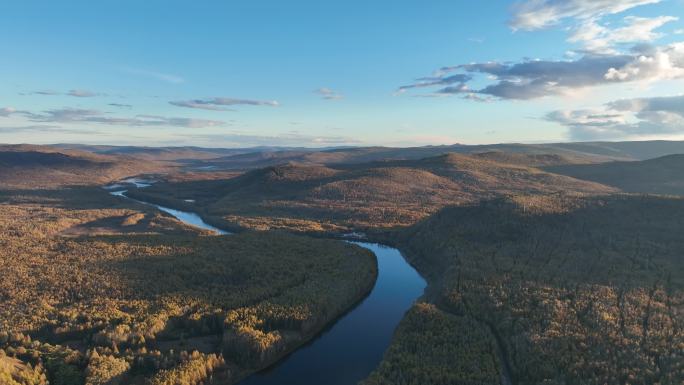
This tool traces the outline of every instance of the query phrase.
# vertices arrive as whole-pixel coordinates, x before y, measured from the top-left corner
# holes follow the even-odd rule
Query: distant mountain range
[[[0,187],[29,187],[75,184],[103,184],[123,177],[147,173],[171,173],[177,176],[197,174],[206,176],[188,179],[216,179],[222,175],[209,175],[207,171],[239,172],[285,165],[323,166],[344,169],[356,165],[367,167],[397,167],[403,161],[407,162],[453,154],[469,155],[469,163],[477,159],[511,167],[534,167],[548,172],[599,183],[628,192],[674,194],[684,194],[684,141],[643,141],[639,142],[599,142],[534,144],[452,145],[398,148],[390,147],[353,147],[314,149],[308,148],[260,147],[242,149],[207,148],[190,146],[180,147],[155,147],[60,144],[46,146],[28,145],[0,145]],[[419,164],[405,164],[409,169]]]
[[[684,141],[641,141],[637,142],[588,142],[537,144],[517,144],[466,145],[460,144],[401,148],[389,147],[339,147],[327,148],[259,147],[235,149],[194,147],[193,146],[169,147],[109,146],[102,145],[58,144],[50,146],[57,149],[86,151],[99,154],[116,155],[124,155],[148,160],[175,161],[191,167],[208,167],[222,169],[250,169],[291,162],[322,164],[360,163],[381,160],[419,159],[453,152],[467,154],[489,152],[502,152],[512,154],[545,155],[555,155],[559,157],[553,164],[579,164],[615,161],[643,160],[673,154],[684,154]]]

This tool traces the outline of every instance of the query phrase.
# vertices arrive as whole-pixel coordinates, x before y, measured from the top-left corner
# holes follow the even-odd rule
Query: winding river
[[[397,249],[373,243],[352,242],[373,252],[376,256],[378,263],[378,276],[374,287],[369,295],[352,309],[328,327],[315,338],[274,365],[243,380],[240,385],[353,385],[367,377],[380,362],[385,351],[389,345],[394,331],[399,322],[415,300],[423,293],[425,282],[413,268],[408,264]],[[229,234],[206,223],[195,213],[181,211],[138,200],[138,202],[153,206],[190,225],[224,234]],[[130,199],[120,187],[110,188],[110,194]]]

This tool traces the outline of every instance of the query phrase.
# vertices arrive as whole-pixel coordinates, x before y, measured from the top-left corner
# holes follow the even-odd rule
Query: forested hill
[[[48,146],[60,151],[75,150],[104,155],[126,156],[149,161],[177,162],[191,168],[208,168],[238,170],[261,168],[291,162],[324,165],[357,164],[385,160],[414,160],[451,153],[474,154],[487,153],[508,154],[509,160],[515,163],[523,161],[530,166],[545,166],[563,164],[584,164],[617,161],[644,160],[668,155],[684,153],[684,141],[636,141],[632,142],[587,142],[532,144],[512,143],[477,145],[456,144],[436,146],[408,147],[381,147],[303,148],[271,147],[237,148],[208,148],[187,146],[175,147],[114,146],[71,144],[60,144]],[[541,158],[523,160],[520,156],[540,157]]]
[[[419,305],[401,325],[399,333],[382,364],[367,384],[395,384],[408,372],[424,384],[440,384],[446,376],[455,383],[476,383],[475,378],[495,379],[506,373],[513,384],[678,384],[684,381],[684,259],[680,258],[684,251],[684,199],[623,195],[587,198],[556,195],[494,200],[475,205],[447,208],[399,234],[395,239],[407,256],[429,280],[427,305]],[[474,377],[468,370],[474,366],[489,370]],[[458,374],[448,368],[460,368]]]
[[[306,164],[325,165],[331,166],[347,164],[360,164],[378,161],[401,160],[415,160],[452,153],[473,154],[493,152],[535,156],[544,155],[551,155],[557,157],[555,164],[578,164],[593,163],[617,160],[634,159],[628,154],[597,149],[597,153],[552,145],[504,144],[470,146],[466,145],[456,144],[454,145],[397,148],[387,147],[359,147],[331,149],[262,150],[231,154],[211,159],[204,159],[188,162],[189,165],[196,167],[210,167],[220,169],[256,169],[291,162]]]
[[[151,187],[130,193],[135,196],[181,207],[198,209],[208,216],[226,225],[257,229],[285,228],[297,231],[342,231],[410,225],[445,206],[463,204],[497,196],[516,194],[543,194],[567,191],[590,194],[604,194],[617,191],[609,187],[543,171],[536,168],[501,163],[478,157],[459,154],[448,154],[424,159],[388,161],[332,166],[325,166],[291,163],[250,171],[232,179],[176,183],[158,183]]]
[[[641,161],[623,162],[611,162],[599,164],[583,165],[567,165],[547,167],[546,170],[552,172],[608,185],[613,186],[627,192],[684,195],[684,155],[670,155],[658,158]]]
[[[70,150],[63,150],[59,151],[49,147],[41,146],[25,146],[0,146],[0,188],[43,188],[73,185],[100,185],[122,178],[148,172],[157,172],[168,169],[166,166],[152,162],[142,162],[138,160],[121,156],[98,155],[86,152]]]

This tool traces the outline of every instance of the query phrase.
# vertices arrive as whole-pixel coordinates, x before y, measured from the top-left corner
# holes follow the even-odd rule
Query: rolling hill
[[[101,155],[81,151],[69,150],[57,150],[50,147],[21,145],[19,146],[0,146],[0,188],[45,188],[70,185],[100,185],[129,176],[145,173],[159,172],[168,169],[168,166],[153,162],[143,162],[129,157]]]
[[[402,160],[331,166],[291,163],[254,170],[230,179],[157,184],[130,194],[176,206],[200,211],[206,216],[225,225],[260,229],[285,228],[301,231],[343,231],[360,228],[383,227],[412,224],[447,205],[457,205],[497,196],[524,194],[548,194],[566,192],[601,194],[613,192],[613,188],[547,172],[531,167],[500,163],[479,157],[460,154],[447,154],[418,160]]]
[[[684,141],[675,141],[653,140],[651,141],[634,141],[612,142],[585,142],[563,143],[541,145],[550,148],[557,148],[561,149],[613,158],[616,160],[643,160],[675,154],[680,154],[684,153]]]
[[[463,383],[493,383],[501,377],[513,384],[680,383],[684,377],[684,326],[682,316],[684,293],[684,239],[680,235],[683,230],[684,200],[680,198],[619,194],[596,197],[544,196],[492,200],[466,206],[445,208],[424,221],[391,235],[386,241],[398,246],[429,282],[424,303],[418,303],[402,322],[383,362],[363,385],[399,384],[409,373],[423,384]]]
[[[209,159],[236,154],[244,153],[248,150],[240,149],[206,148],[191,146],[165,147],[125,146],[92,145],[74,144],[57,144],[52,146],[60,150],[75,150],[88,152],[103,155],[122,155],[140,159],[160,161],[169,161],[199,159]]]
[[[530,145],[503,145],[481,146],[452,145],[448,146],[434,146],[399,148],[381,147],[366,147],[333,149],[318,151],[287,150],[265,152],[261,151],[230,155],[213,159],[200,160],[190,163],[197,167],[203,167],[221,169],[249,169],[260,168],[290,162],[324,165],[357,164],[379,161],[396,160],[413,160],[453,153],[472,154],[493,152],[534,156],[553,156],[557,157],[555,164],[594,163],[624,158],[617,158],[601,155],[575,152],[570,150],[549,148]],[[536,165],[534,162],[527,165]]]
[[[214,148],[190,146],[162,147],[92,145],[76,144],[59,144],[39,147],[59,151],[75,151],[91,153],[99,155],[120,156],[148,161],[163,162],[176,166],[180,165],[189,170],[247,170],[277,165],[292,162],[321,165],[359,164],[377,161],[396,160],[415,160],[451,153],[474,154],[504,163],[510,163],[536,167],[575,164],[589,164],[613,161],[627,161],[642,160],[674,154],[684,153],[684,141],[640,141],[638,142],[592,142],[529,144],[513,143],[478,145],[453,144],[449,145],[395,148],[397,147],[377,147],[296,148],[290,147]]]
[[[580,179],[592,181],[616,187],[626,192],[684,195],[684,155],[669,155],[663,157],[641,161],[623,162],[611,162],[599,164],[581,165],[567,165],[547,167],[546,170]]]
[[[314,148],[261,148],[228,150],[191,148],[164,148],[164,151],[184,153],[185,157],[176,155],[175,160],[182,161],[184,165],[193,168],[237,170],[245,170],[277,165],[292,162],[322,165],[357,164],[389,160],[414,160],[451,153],[472,154],[485,154],[484,157],[492,157],[496,160],[531,166],[544,166],[570,164],[588,164],[615,161],[642,160],[655,157],[684,152],[684,142],[670,141],[643,141],[641,142],[603,142],[528,144],[512,143],[508,144],[470,145],[457,144],[449,145],[398,148],[388,147],[353,147],[318,149]],[[135,151],[139,156],[149,150],[142,148]],[[504,153],[508,159],[501,158]],[[134,152],[129,149],[128,153]]]

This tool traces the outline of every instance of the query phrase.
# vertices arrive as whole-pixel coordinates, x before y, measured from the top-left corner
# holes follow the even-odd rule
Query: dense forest
[[[441,310],[433,304],[419,302],[410,309],[397,329],[392,343],[379,367],[364,381],[359,385],[413,385],[436,384],[458,384],[465,385],[498,384],[502,377],[502,368],[495,340],[485,325],[468,316],[457,316]]]
[[[504,373],[512,384],[680,384],[684,379],[684,337],[682,315],[684,307],[684,239],[680,235],[684,228],[684,200],[678,198],[619,195],[591,198],[555,194],[551,196],[519,197],[489,201],[479,204],[445,209],[413,227],[395,234],[393,239],[430,282],[426,297],[434,305],[428,313],[425,305],[413,310],[403,323],[380,368],[369,379],[368,384],[397,383],[418,384],[495,383],[497,373]],[[451,380],[444,380],[434,358],[443,355],[464,358],[465,369],[452,365]],[[489,378],[472,378],[467,362],[489,374]],[[484,364],[497,360],[493,350],[499,350],[501,364],[498,371]],[[417,314],[424,318],[419,329],[414,326]],[[489,348],[495,340],[497,349]]]
[[[58,191],[6,191],[0,194],[0,314],[0,382],[12,384],[49,384],[58,385],[101,384],[199,384],[217,376],[229,383],[276,360],[312,336],[371,290],[377,271],[373,254],[350,243],[275,233],[214,236],[190,228],[150,208],[115,199],[102,190],[84,188]]]

